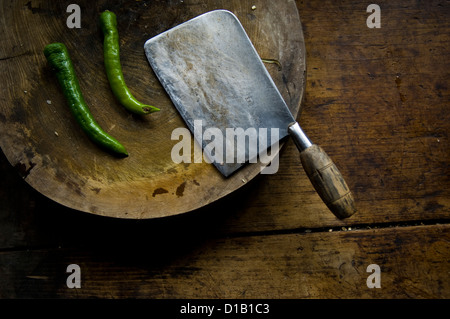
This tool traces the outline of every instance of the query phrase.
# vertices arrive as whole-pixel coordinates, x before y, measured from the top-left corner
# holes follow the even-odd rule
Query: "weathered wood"
[[[280,168],[277,174],[262,177],[234,202],[229,203],[228,209],[235,211],[250,198],[251,205],[242,209],[231,226],[239,231],[291,227],[319,227],[324,223],[330,225],[341,225],[345,223],[374,223],[421,219],[440,219],[448,217],[450,204],[448,148],[449,115],[447,111],[448,93],[445,84],[448,73],[448,46],[442,45],[449,42],[448,33],[434,30],[446,30],[449,11],[448,6],[439,6],[434,3],[401,5],[389,2],[382,3],[384,24],[380,30],[366,28],[362,13],[346,2],[337,7],[331,3],[326,4],[340,13],[332,16],[314,2],[298,2],[298,6],[305,28],[306,46],[308,53],[308,82],[301,124],[312,140],[323,146],[339,167],[355,197],[359,212],[351,221],[339,221],[329,214],[301,170],[297,151],[289,142],[280,159]],[[21,46],[2,46],[6,56],[12,57]],[[179,185],[188,190],[191,184],[180,181],[173,190],[174,196]],[[19,93],[16,97],[21,97],[23,92],[7,92],[9,85],[1,87],[5,95]],[[149,198],[164,196],[172,194],[151,191]],[[29,164],[20,166],[25,175],[29,168]],[[7,58],[3,63],[12,63],[16,58]],[[396,17],[400,14],[404,19],[400,23]],[[69,35],[75,33],[62,28]],[[400,93],[408,99],[403,102]],[[35,20],[41,15],[33,14]],[[404,32],[412,36],[405,38]],[[100,68],[103,62],[97,61]],[[340,21],[344,16],[346,23]],[[389,209],[389,216],[384,215]]]
[[[367,1],[296,1],[304,28],[308,63],[308,80],[300,123],[311,140],[322,146],[339,167],[355,197],[359,213],[343,221],[336,219],[321,201],[302,169],[297,148],[290,140],[281,151],[278,174],[257,177],[223,199],[188,214],[146,221],[111,219],[78,212],[55,203],[33,189],[18,176],[4,156],[0,156],[0,297],[83,297],[128,298],[188,297],[289,298],[450,298],[448,277],[450,197],[449,132],[450,8],[446,1],[380,1],[382,29],[368,29],[365,24]],[[65,286],[67,264],[78,263],[82,270],[82,289],[70,290]],[[367,266],[373,263],[381,267],[381,289],[366,288]],[[2,45],[0,65],[14,62],[14,56],[27,53],[18,43],[14,46]],[[22,100],[20,88],[0,86],[1,104],[10,95]],[[35,10],[34,19],[40,20],[45,8],[32,0],[23,10]],[[138,11],[129,10],[131,18],[123,23],[131,29]],[[14,37],[1,39],[7,44],[20,37],[14,28]],[[13,84],[11,75],[4,75],[2,80]],[[56,29],[73,35],[61,24]],[[2,1],[5,10],[14,5]],[[136,7],[147,3],[132,1]],[[17,12],[12,15],[17,18],[25,12]],[[353,230],[338,232],[343,227]],[[18,73],[27,73],[19,66]],[[124,64],[132,67],[132,60]],[[26,174],[28,165],[21,171]]]
[[[450,229],[448,225],[435,225],[365,230],[337,231],[326,233],[280,234],[219,239],[211,238],[197,242],[189,239],[173,242],[170,234],[166,237],[171,241],[163,249],[158,243],[138,242],[111,237],[83,248],[56,248],[43,250],[3,252],[0,256],[0,269],[7,272],[0,291],[2,297],[54,298],[125,298],[129,297],[154,299],[169,298],[335,298],[450,298],[450,284],[448,273]],[[71,264],[79,264],[81,272],[81,289],[68,289],[66,267]],[[368,265],[380,266],[380,288],[369,288],[366,281],[373,271],[367,272]],[[8,265],[28,263],[17,270]]]
[[[146,2],[126,0],[112,4],[107,1],[80,1],[82,25],[81,29],[71,29],[66,26],[66,7],[61,3],[49,1],[22,1],[2,2],[0,15],[4,26],[1,30],[0,64],[2,95],[0,102],[0,146],[10,162],[29,184],[44,195],[68,207],[95,214],[126,218],[149,218],[173,215],[193,210],[221,198],[239,188],[256,176],[261,170],[261,164],[248,165],[229,178],[225,178],[207,161],[177,164],[172,158],[172,147],[180,141],[171,141],[173,130],[186,126],[151,69],[145,56],[143,46],[147,39],[205,12],[219,8],[232,10],[240,20],[261,57],[279,60],[283,67],[280,71],[276,66],[268,65],[269,71],[294,115],[298,113],[303,92],[304,72],[301,25],[295,3],[291,1],[274,2],[264,1],[230,1],[208,0],[200,4],[196,1]],[[68,108],[55,78],[48,66],[42,51],[51,42],[63,42],[67,46],[86,101],[98,123],[125,146],[131,156],[119,160],[95,146],[79,128]],[[98,23],[100,13],[107,8],[117,14],[121,60],[125,79],[131,91],[140,101],[158,106],[162,111],[146,117],[131,116],[116,100],[111,91],[104,71],[103,54],[103,38]],[[252,10],[254,4],[259,10]]]
[[[367,3],[350,1],[297,1],[303,25],[307,55],[307,84],[300,122],[302,128],[312,141],[322,146],[337,165],[354,196],[358,212],[347,220],[340,221],[330,214],[304,175],[298,174],[302,169],[295,144],[289,142],[281,154],[279,171],[276,175],[264,176],[249,191],[248,209],[235,214],[229,227],[239,231],[292,227],[297,228],[333,225],[383,223],[419,220],[448,219],[450,215],[450,156],[449,149],[450,115],[448,108],[450,101],[448,81],[450,66],[450,8],[445,1],[431,1],[424,3],[409,1],[380,1],[382,24],[381,29],[370,29],[366,27]]]

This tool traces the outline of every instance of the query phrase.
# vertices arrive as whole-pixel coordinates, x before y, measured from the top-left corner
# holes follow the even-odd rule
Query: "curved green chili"
[[[117,23],[116,16],[113,12],[106,10],[100,16],[100,22],[102,31],[104,35],[104,62],[107,76],[113,93],[122,105],[131,112],[138,114],[149,114],[160,110],[159,108],[139,102],[130,92],[125,82],[120,61],[119,46],[119,38],[117,28]]]
[[[70,108],[77,121],[85,133],[97,144],[119,155],[128,156],[126,149],[114,138],[104,131],[98,124],[93,117],[84,99],[67,49],[65,45],[61,43],[53,43],[46,46],[44,50],[44,54],[48,61],[55,71],[58,80]]]

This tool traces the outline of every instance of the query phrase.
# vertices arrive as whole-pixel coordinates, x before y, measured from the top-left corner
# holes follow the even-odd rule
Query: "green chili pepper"
[[[120,61],[119,46],[119,38],[117,28],[117,23],[116,16],[113,12],[106,10],[100,16],[100,22],[102,31],[104,35],[104,62],[107,76],[113,93],[122,105],[131,112],[138,114],[149,114],[160,110],[159,108],[139,102],[130,92],[125,82]]]
[[[93,117],[84,99],[67,49],[65,45],[61,43],[53,43],[46,46],[44,50],[44,54],[48,61],[55,71],[58,80],[70,108],[75,118],[81,127],[92,140],[99,145],[122,156],[128,156],[126,149],[114,138],[104,131],[98,124]]]

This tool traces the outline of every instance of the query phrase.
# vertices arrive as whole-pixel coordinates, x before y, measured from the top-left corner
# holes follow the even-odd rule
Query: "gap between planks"
[[[435,220],[413,221],[391,222],[381,223],[359,224],[342,226],[326,227],[304,228],[300,228],[276,230],[241,232],[237,232],[226,234],[222,234],[215,236],[211,233],[205,240],[211,240],[225,238],[230,239],[254,237],[286,235],[317,233],[346,232],[355,231],[384,230],[392,228],[420,227],[439,226],[446,226],[450,225],[450,219],[433,219]],[[58,250],[66,248],[73,248],[78,245],[71,243],[67,243],[62,246],[60,245],[55,246],[49,245],[23,246],[0,248],[0,254],[3,253],[27,251],[52,250]]]

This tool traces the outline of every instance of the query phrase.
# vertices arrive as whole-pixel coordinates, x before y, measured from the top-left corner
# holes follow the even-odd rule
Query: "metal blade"
[[[204,14],[177,26],[148,40],[144,46],[146,55],[151,66],[179,112],[196,139],[204,149],[211,149],[211,144],[216,146],[220,144],[219,131],[223,136],[222,160],[218,160],[220,153],[219,146],[209,155],[217,161],[213,163],[224,176],[228,176],[249,161],[254,163],[255,151],[257,155],[288,135],[287,126],[295,121],[286,104],[242,26],[234,14],[225,10],[216,10]],[[233,133],[245,132],[244,136],[247,141],[244,146]],[[245,161],[240,155],[245,152]],[[278,130],[278,136],[271,134]]]

